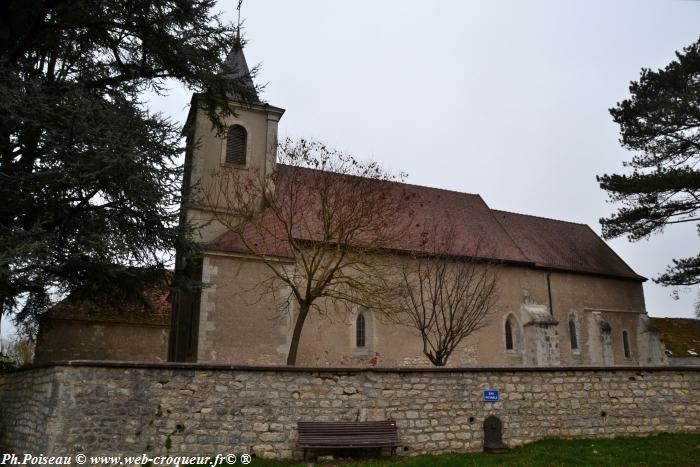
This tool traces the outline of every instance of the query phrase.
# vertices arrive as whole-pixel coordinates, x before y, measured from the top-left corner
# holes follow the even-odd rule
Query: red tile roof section
[[[549,268],[643,280],[645,279],[636,273],[587,225],[539,217],[496,210],[491,211],[525,255],[539,267]]]
[[[642,280],[642,276],[636,274],[586,225],[505,212],[490,209],[479,195],[382,180],[382,189],[408,195],[410,205],[406,212],[406,224],[410,219],[410,226],[395,244],[389,245],[391,249],[408,252],[427,251],[423,240],[425,231],[431,231],[434,225],[443,230],[452,227],[457,231],[451,254],[458,256],[473,256],[478,247],[477,255],[511,263]],[[264,211],[254,222],[258,225],[245,228],[243,235],[258,246],[264,245],[264,250],[271,256],[287,258],[293,257],[291,249],[282,239],[285,235],[277,235],[281,228],[272,214]],[[244,254],[250,253],[238,235],[232,232],[226,232],[208,246],[208,250]],[[309,229],[295,233],[297,239],[315,240]],[[261,238],[259,225],[274,233],[268,238]],[[289,167],[280,164],[280,175],[284,176]],[[309,176],[328,174],[308,169]],[[308,209],[305,214],[311,214],[314,210]]]
[[[244,227],[242,234],[249,244],[251,244],[256,251],[265,251],[267,255],[272,257],[287,258],[294,258],[293,252],[288,242],[282,240],[283,236],[284,238],[282,225],[275,217],[270,210],[262,212],[259,216]],[[249,250],[239,235],[228,230],[207,247],[212,250],[235,253],[250,254]],[[269,232],[269,235],[263,235],[264,232]]]
[[[54,306],[46,313],[45,317],[51,319],[71,319],[100,322],[134,323],[164,325],[169,324],[171,309],[171,296],[169,287],[167,283],[155,285],[145,293],[147,299],[150,303],[150,307],[132,300],[126,299],[120,302],[112,299],[106,300],[102,297],[92,295],[88,296],[78,293],[68,297]]]
[[[436,226],[439,231],[455,228],[455,237],[451,250],[447,253],[457,256],[478,256],[497,259],[503,261],[525,263],[529,261],[493,216],[490,209],[481,197],[477,195],[406,184],[400,184],[410,195],[412,216],[410,227],[401,238],[400,243],[391,246],[394,250],[430,252],[432,245],[425,245],[423,233],[431,233]]]

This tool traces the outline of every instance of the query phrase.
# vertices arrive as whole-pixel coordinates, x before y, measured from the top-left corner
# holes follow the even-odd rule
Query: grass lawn
[[[627,465],[650,466],[683,466],[700,465],[700,434],[665,434],[657,436],[642,438],[592,439],[563,440],[557,439],[544,440],[514,449],[510,453],[495,455],[480,453],[448,454],[433,456],[427,455],[407,458],[389,459],[348,460],[328,462],[316,465],[337,465],[345,467],[356,466],[377,466],[398,465],[402,467],[491,466],[531,466],[535,465],[558,466],[620,466]],[[256,459],[249,465],[263,467],[301,466],[306,464],[292,462],[271,461]]]

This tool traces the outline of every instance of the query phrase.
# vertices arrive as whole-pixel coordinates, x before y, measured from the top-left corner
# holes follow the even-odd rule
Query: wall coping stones
[[[537,367],[391,367],[316,367],[294,366],[259,366],[224,364],[168,362],[102,361],[98,360],[68,360],[42,363],[8,371],[8,373],[21,372],[50,367],[89,367],[112,368],[158,369],[208,371],[233,371],[272,372],[284,372],[297,373],[301,372],[324,373],[330,372],[351,374],[366,373],[481,373],[485,372],[502,373],[515,373],[530,372],[534,373],[559,372],[588,372],[593,371],[616,372],[620,371],[635,372],[700,372],[700,366],[559,366]]]

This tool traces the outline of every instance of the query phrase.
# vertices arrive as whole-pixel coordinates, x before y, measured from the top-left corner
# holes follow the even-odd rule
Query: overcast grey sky
[[[700,33],[700,2],[678,0],[638,1],[397,1],[257,0],[244,3],[247,62],[262,65],[257,83],[268,83],[261,97],[271,104],[288,109],[280,124],[280,136],[315,137],[360,157],[376,159],[395,171],[407,171],[411,183],[480,194],[491,208],[585,223],[600,233],[598,219],[614,211],[595,181],[596,174],[622,171],[622,162],[632,156],[618,144],[618,129],[606,110],[628,95],[628,82],[638,77],[641,67],[661,68],[674,58],[674,52],[695,41]],[[634,244],[622,238],[608,243],[637,273],[654,278],[674,257],[695,255],[700,247],[693,225],[668,228],[665,233]],[[644,286],[650,315],[691,317],[696,291],[685,293],[676,301],[670,297],[670,291],[649,281]],[[153,106],[182,122],[186,116],[190,92],[175,88],[167,98],[152,99]],[[235,0],[221,0],[219,6],[232,21],[235,17]]]
[[[257,82],[267,84],[262,97],[271,104],[288,109],[280,124],[280,135],[316,137],[359,156],[379,160],[391,169],[406,171],[413,183],[479,194],[493,208],[585,223],[600,233],[598,219],[615,211],[595,181],[596,174],[619,172],[631,154],[619,147],[617,128],[606,109],[628,96],[628,82],[637,78],[642,67],[661,68],[674,58],[674,52],[695,41],[700,33],[700,1],[514,1],[508,2],[426,1],[289,1],[255,0],[243,5],[248,64],[262,64]],[[694,225],[668,228],[665,233],[634,244],[622,238],[608,243],[640,274],[654,278],[674,257],[695,255],[700,247]],[[696,292],[684,293],[677,302],[670,297],[670,290],[649,282],[644,285],[648,312],[655,316],[691,316]],[[234,0],[218,3],[233,18]]]

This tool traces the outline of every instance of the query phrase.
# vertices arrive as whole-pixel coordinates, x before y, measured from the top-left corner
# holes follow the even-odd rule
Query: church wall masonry
[[[297,421],[396,420],[401,443],[409,449],[400,455],[478,450],[483,448],[483,422],[491,414],[503,421],[503,441],[511,447],[548,437],[587,437],[642,436],[665,432],[700,432],[700,368],[680,367],[575,368],[389,369],[242,367],[193,364],[146,364],[106,362],[65,362],[0,376],[0,451],[53,455],[97,454],[201,455],[248,452],[265,457],[291,458],[302,455],[296,446],[296,425]],[[500,402],[483,402],[484,389],[500,389]]]
[[[94,359],[124,361],[149,361],[160,362],[167,361],[167,351],[169,332],[168,325],[135,323],[93,322],[79,320],[56,319],[52,320],[44,320],[38,338],[37,350],[34,359],[35,364],[59,360],[76,359]]]
[[[642,285],[636,282],[561,272],[550,274],[550,292],[547,288],[547,271],[505,265],[500,271],[499,299],[485,326],[466,338],[448,359],[449,366],[505,366],[658,365],[664,362],[656,337],[642,325],[646,317]],[[200,308],[198,362],[249,365],[281,365],[285,363],[293,327],[292,314],[298,310],[294,304],[285,310],[280,304],[286,301],[285,291],[270,292],[268,284],[272,275],[262,262],[233,256],[211,254],[204,257],[203,280],[209,286],[203,290]],[[383,366],[387,367],[430,366],[430,361],[423,355],[421,337],[414,329],[391,322],[376,312],[365,312],[367,339],[365,347],[357,348],[355,321],[361,307],[351,308],[318,300],[325,313],[312,312],[305,323],[300,342],[298,364],[306,366]],[[505,348],[504,323],[509,316],[513,316],[515,347],[511,352]],[[577,349],[571,349],[569,320],[575,320]],[[625,358],[622,340],[623,329],[629,333],[630,355]],[[601,322],[607,323],[610,328],[607,345],[602,341]],[[550,316],[549,296],[551,292],[553,312]],[[279,267],[292,267],[290,263],[280,263]]]

